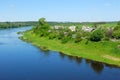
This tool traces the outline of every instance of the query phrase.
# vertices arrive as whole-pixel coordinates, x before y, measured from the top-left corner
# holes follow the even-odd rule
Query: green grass
[[[58,51],[63,53],[67,55],[75,56],[84,58],[93,60],[106,63],[110,64],[114,64],[115,65],[120,66],[120,49],[117,48],[117,47],[120,43],[118,42],[107,41],[95,42],[90,42],[89,40],[88,44],[84,44],[86,43],[86,40],[83,40],[79,43],[74,43],[72,40],[65,44],[62,44],[60,40],[54,39],[55,40],[50,40],[46,37],[41,37],[37,36],[33,33],[30,31],[26,31],[28,32],[25,32],[23,37],[21,38],[24,40],[29,42],[33,42],[31,43],[36,46],[44,49],[44,47],[47,51],[48,49],[51,50]]]

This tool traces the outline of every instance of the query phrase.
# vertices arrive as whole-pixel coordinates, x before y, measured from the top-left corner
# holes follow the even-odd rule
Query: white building
[[[68,28],[72,31],[76,31],[76,26],[71,26]]]
[[[60,29],[64,29],[64,27],[62,26],[54,26],[55,31],[56,30]]]
[[[91,28],[87,26],[83,26],[82,29],[84,31],[91,32],[95,29],[93,28]]]

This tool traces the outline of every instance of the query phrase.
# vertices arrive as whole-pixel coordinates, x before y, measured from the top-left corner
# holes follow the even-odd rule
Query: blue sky
[[[94,21],[116,21],[120,20],[120,0],[0,0],[0,21],[37,21],[39,18],[44,17],[48,20],[46,21],[70,21],[77,22]]]

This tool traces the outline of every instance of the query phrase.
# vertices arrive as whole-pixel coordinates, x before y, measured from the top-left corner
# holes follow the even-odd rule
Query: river
[[[29,43],[24,42],[18,38],[17,32],[22,31],[24,31],[29,29],[32,27],[24,27],[22,28],[16,28],[12,29],[0,30],[0,80],[120,80],[120,68],[114,66],[101,63],[89,60],[74,57],[65,55],[61,53],[52,51],[43,51]]]

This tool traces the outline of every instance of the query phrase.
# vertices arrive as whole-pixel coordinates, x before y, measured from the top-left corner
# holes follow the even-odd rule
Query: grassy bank
[[[31,32],[33,31],[28,31],[26,32],[25,32],[22,38],[24,40],[30,42],[34,45],[41,48],[48,50],[48,49],[51,50],[58,51],[63,53],[67,55],[70,55],[84,58],[93,60],[106,63],[115,65],[120,66],[120,49],[116,47],[120,44],[120,42],[105,41],[103,42],[90,42],[89,40],[88,44],[84,44],[87,42],[84,40],[79,43],[75,43],[71,41],[67,42],[69,43],[63,44],[58,40],[57,39],[51,40],[50,40],[46,37],[41,37],[37,36],[33,33]]]

